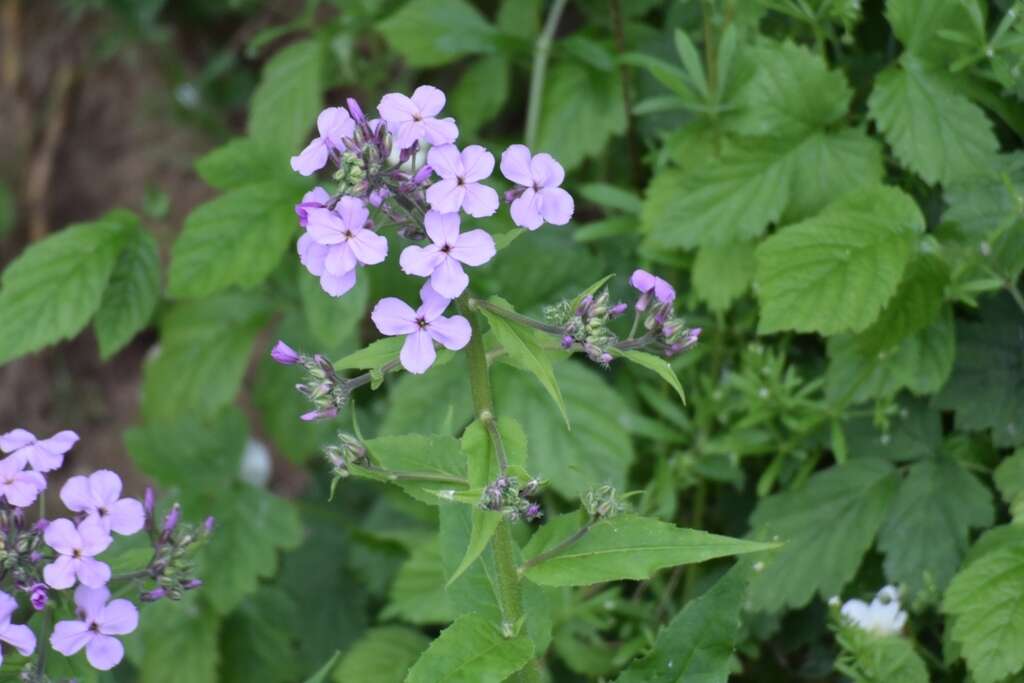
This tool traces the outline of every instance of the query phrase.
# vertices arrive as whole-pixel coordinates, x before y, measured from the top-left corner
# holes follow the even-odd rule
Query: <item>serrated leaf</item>
[[[945,64],[957,57],[956,44],[942,38],[946,30],[962,30],[973,23],[971,19],[971,12],[968,8],[972,3],[977,11],[978,0],[887,0],[885,10],[886,17],[891,25],[893,32],[907,50],[916,56],[940,64]]]
[[[392,619],[397,618],[412,624],[446,624],[454,620],[457,616],[450,599],[445,591],[445,578],[438,539],[434,538],[415,547],[399,570],[389,592],[388,603],[381,613],[382,619]]]
[[[268,158],[285,165],[290,155],[298,154],[311,138],[322,103],[324,50],[320,42],[314,38],[291,44],[277,52],[264,66],[259,84],[253,92],[248,123],[248,135],[267,151]]]
[[[898,485],[896,471],[890,463],[873,457],[855,456],[845,465],[832,467],[814,474],[802,488],[774,495],[761,501],[751,517],[754,538],[783,542],[782,548],[765,561],[765,567],[753,576],[750,589],[750,598],[754,609],[770,612],[803,607],[817,594],[826,599],[841,592],[843,588],[854,576],[866,551],[871,547],[876,533],[884,521]]]
[[[463,73],[451,96],[451,109],[457,119],[460,133],[464,139],[476,137],[481,127],[488,123],[499,114],[507,101],[510,93],[510,62],[503,56],[494,55],[482,58],[470,65]]]
[[[249,185],[227,193],[194,209],[187,218],[183,229],[172,250],[168,288],[169,295],[178,298],[200,298],[233,286],[249,288],[261,283],[277,265],[282,255],[295,236],[296,222],[293,208],[296,198],[291,194],[292,188],[276,181]]]
[[[494,53],[494,28],[474,6],[464,0],[411,0],[376,26],[390,46],[403,57],[409,66],[418,68],[442,66],[468,54]]]
[[[249,137],[235,138],[212,150],[196,160],[195,164],[197,172],[206,183],[220,190],[232,190],[246,185],[270,180],[276,177],[282,180],[289,177],[291,169],[283,164],[277,165],[280,159],[268,158],[268,154],[259,141]]]
[[[791,175],[790,196],[782,218],[783,223],[802,220],[819,212],[839,196],[856,188],[872,186],[881,183],[884,177],[883,146],[879,141],[871,137],[861,128],[843,128],[836,131],[811,133],[790,153]]]
[[[898,344],[904,339],[931,325],[940,314],[944,302],[943,291],[949,279],[949,269],[945,262],[937,256],[922,252],[915,255],[909,262],[900,285],[893,297],[887,304],[876,321],[857,338],[865,353],[876,353],[890,348]]]
[[[703,562],[715,558],[760,551],[771,548],[770,544],[753,542],[679,527],[653,518],[625,514],[599,521],[578,541],[561,552],[528,568],[525,577],[538,584],[552,586],[580,586],[625,579],[640,580],[647,579],[660,569],[673,566]],[[530,560],[554,548],[573,535],[581,525],[580,514],[570,513],[553,519],[535,533],[523,550],[524,558]]]
[[[994,481],[998,490],[1004,501],[1008,504],[1015,519],[1019,517],[1024,510],[1024,469],[1024,449],[1019,449],[1010,456],[1002,460],[994,472]]]
[[[333,680],[339,683],[349,683],[355,681],[362,683],[403,683],[410,667],[430,643],[429,639],[420,632],[410,628],[399,626],[384,626],[369,630],[344,656],[334,673]]]
[[[605,208],[619,211],[629,214],[640,214],[643,205],[642,199],[631,190],[607,183],[593,182],[580,187],[579,194],[585,199]]]
[[[846,641],[856,638],[856,643],[850,647],[850,657],[852,661],[852,669],[842,668],[842,672],[852,677],[853,683],[878,683],[890,681],[905,683],[929,683],[930,678],[924,662],[915,650],[912,640],[896,636],[880,637],[869,633],[857,632],[844,637]]]
[[[755,267],[754,242],[736,242],[720,246],[704,246],[699,248],[691,272],[691,282],[697,296],[706,303],[712,311],[721,312],[728,310],[732,303],[747,291],[752,281]]]
[[[235,612],[227,618],[224,624],[221,647],[223,657],[220,679],[221,683],[247,683],[256,680],[267,683],[291,683],[308,667],[300,665],[292,640],[292,635],[281,625],[295,622],[297,609],[295,602],[283,591],[267,587],[260,590],[243,602]]]
[[[94,321],[94,329],[99,345],[101,358],[106,360],[123,348],[142,329],[149,323],[159,301],[160,293],[160,264],[156,241],[136,220],[130,227],[123,249],[113,269]]]
[[[635,350],[626,350],[615,354],[627,359],[631,362],[654,372],[673,388],[684,405],[686,404],[685,393],[677,375],[672,367],[664,358],[648,353]]]
[[[354,287],[341,298],[333,298],[323,291],[318,280],[303,269],[299,273],[299,291],[306,320],[317,342],[332,352],[357,335],[359,325],[364,316],[369,299],[370,289],[368,278],[358,278]]]
[[[877,186],[869,189],[856,190],[840,198],[815,217],[788,227],[764,241],[756,250],[757,266],[756,280],[761,307],[760,334],[787,329],[828,335],[847,330],[860,332],[873,322],[899,286],[916,234],[924,231],[924,220],[914,200],[896,188]]]
[[[410,669],[404,683],[500,683],[527,664],[533,655],[533,645],[529,638],[522,635],[505,639],[496,627],[480,616],[470,614],[462,616],[440,634]]]
[[[410,496],[430,505],[437,505],[441,501],[431,491],[464,488],[467,474],[465,457],[461,451],[459,442],[452,436],[429,436],[411,434],[402,436],[383,436],[365,441],[365,445],[373,459],[386,469],[406,473],[426,473],[437,481],[413,480],[396,480],[392,482],[404,489]]]
[[[144,607],[140,616],[139,633],[131,638],[141,641],[137,656],[133,647],[126,648],[141,670],[140,683],[180,683],[183,679],[193,683],[218,683],[220,617],[199,600],[197,592],[192,592],[180,601],[164,600]],[[182,656],[187,651],[188,657]]]

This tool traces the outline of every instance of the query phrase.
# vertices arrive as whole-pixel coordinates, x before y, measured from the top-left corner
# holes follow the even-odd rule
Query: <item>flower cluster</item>
[[[320,354],[309,355],[301,354],[282,341],[278,341],[271,351],[271,358],[282,365],[300,365],[306,370],[306,380],[296,385],[296,389],[312,403],[314,409],[300,416],[303,421],[311,421],[334,417],[347,402],[351,391],[351,383],[339,377],[332,363]]]
[[[619,339],[609,328],[609,322],[625,313],[629,306],[623,303],[610,305],[608,290],[602,290],[597,296],[585,295],[575,307],[565,301],[546,309],[545,316],[562,329],[561,346],[568,349],[578,344],[592,361],[607,366],[614,358],[611,351]]]
[[[183,589],[199,587],[189,568],[160,561],[163,546],[171,536],[177,519],[169,520],[158,534],[153,527],[153,493],[148,489],[144,503],[122,495],[122,480],[111,470],[99,470],[87,476],[73,476],[61,487],[59,498],[72,515],[51,520],[41,518],[30,525],[26,511],[49,485],[45,474],[58,470],[79,438],[73,431],[64,431],[44,440],[21,428],[0,435],[0,451],[5,455],[0,462],[0,639],[27,657],[37,652],[36,635],[26,626],[12,623],[11,618],[19,604],[15,594],[24,593],[34,611],[52,609],[62,613],[69,599],[63,592],[74,588],[73,599],[76,619],[58,620],[49,637],[50,647],[68,657],[84,649],[89,663],[98,670],[110,670],[122,660],[125,649],[116,637],[133,632],[138,624],[138,609],[129,599],[111,599],[110,582],[154,580],[158,587],[174,584],[178,591],[167,596],[176,599]],[[146,568],[126,576],[113,576],[109,565],[98,557],[112,545],[115,535],[128,536],[139,532],[149,527],[154,543],[154,558]],[[194,545],[195,538],[178,544],[183,548]]]
[[[540,505],[531,499],[538,493],[541,487],[541,482],[536,479],[532,479],[521,486],[515,476],[501,475],[485,488],[481,496],[480,505],[482,509],[502,512],[505,518],[510,521],[516,521],[522,519],[531,522],[543,518],[543,513]]]
[[[884,586],[876,595],[870,604],[858,599],[847,600],[841,607],[840,614],[845,621],[868,633],[885,636],[897,634],[901,632],[907,620],[907,613],[901,609],[898,589],[893,586]],[[831,602],[838,605],[838,598],[834,598]]]

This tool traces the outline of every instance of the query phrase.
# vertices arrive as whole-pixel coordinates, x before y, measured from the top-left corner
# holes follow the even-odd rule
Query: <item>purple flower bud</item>
[[[613,356],[608,353],[603,353],[600,357],[600,363],[607,366],[613,361]]]
[[[208,516],[204,522],[203,529],[206,534],[210,534],[213,532],[215,525],[215,518],[212,516]]]
[[[329,377],[334,376],[335,372],[333,364],[323,355],[318,353],[314,355],[314,361],[319,368]]]
[[[167,592],[164,588],[160,587],[155,589],[141,594],[140,599],[141,602],[156,602],[166,596]]]
[[[576,315],[582,316],[586,316],[588,314],[593,303],[593,296],[589,295],[582,298],[576,310]]]
[[[353,120],[357,123],[363,123],[366,119],[365,115],[357,101],[353,98],[350,97],[346,99],[347,106]]]
[[[429,165],[424,165],[412,178],[411,182],[414,187],[417,187],[425,183],[433,173],[433,168]]]
[[[279,340],[271,351],[271,357],[278,363],[286,365],[291,365],[299,363],[302,360],[298,353],[282,341]]]
[[[47,586],[42,583],[35,583],[30,590],[30,601],[33,607],[37,611],[42,611],[46,606],[48,602],[48,593]]]
[[[387,188],[379,188],[372,190],[368,197],[368,203],[377,208],[380,208],[384,201],[391,193]]]
[[[333,418],[337,416],[338,411],[336,407],[329,407],[324,409],[311,411],[300,416],[300,419],[307,422]]]
[[[533,521],[542,517],[543,513],[540,505],[532,502],[526,509],[524,515],[527,521]]]
[[[31,563],[36,564],[42,560],[43,556],[39,551],[34,551],[29,554],[29,559]]]
[[[418,141],[407,148],[401,150],[399,157],[399,163],[400,165],[405,163],[416,154],[419,149],[419,145]]]
[[[628,305],[624,303],[618,303],[610,308],[608,312],[609,318],[613,319],[618,317],[625,313],[628,309]]]
[[[40,518],[33,526],[33,530],[37,532],[42,533],[46,530],[49,525],[49,521],[44,518]]]
[[[522,186],[516,186],[516,187],[505,192],[504,195],[505,200],[507,203],[511,203],[520,197],[524,193],[527,188]]]
[[[183,584],[182,587],[186,590],[192,590],[200,588],[203,585],[203,581],[199,579],[191,579]]]
[[[178,503],[174,503],[165,518],[162,529],[162,540],[169,540],[171,534],[175,529],[180,518],[180,506]]]
[[[18,529],[24,529],[25,517],[24,511],[20,508],[15,508],[12,514],[14,526]]]
[[[563,349],[567,349],[571,348],[574,343],[574,338],[570,335],[564,335],[561,340],[561,345]]]
[[[155,500],[155,494],[152,487],[147,486],[144,493],[144,502],[143,500],[144,512],[148,520],[154,516]]]

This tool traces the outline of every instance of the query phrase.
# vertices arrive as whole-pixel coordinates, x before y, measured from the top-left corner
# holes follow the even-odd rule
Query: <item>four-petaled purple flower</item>
[[[410,373],[422,375],[436,360],[435,341],[452,350],[459,350],[469,342],[472,333],[470,323],[460,315],[446,317],[442,315],[450,302],[426,284],[421,290],[422,305],[414,311],[409,305],[397,298],[389,297],[379,300],[371,315],[373,322],[382,334],[390,336],[406,335],[400,355],[401,364]]]
[[[94,519],[87,519],[76,527],[70,520],[62,518],[53,521],[48,525],[44,533],[44,541],[59,554],[55,561],[43,567],[44,580],[52,587],[58,589],[70,588],[77,580],[84,585],[95,588],[105,585],[110,578],[111,572],[109,565],[93,558],[108,548],[112,542],[112,538],[99,522]]]
[[[457,213],[441,213],[429,210],[424,221],[425,229],[432,243],[426,247],[410,246],[404,249],[400,257],[400,265],[405,273],[422,277],[430,277],[430,285],[435,292],[449,299],[457,298],[468,287],[469,278],[461,265],[479,266],[489,261],[496,253],[495,241],[485,230],[477,229],[459,234],[460,217]]]
[[[0,590],[0,640],[12,646],[23,656],[29,656],[34,652],[36,645],[36,636],[28,626],[11,623],[12,616],[18,605],[15,598]],[[0,664],[3,660],[2,652],[0,652]]]
[[[25,461],[16,454],[0,460],[0,494],[10,505],[21,508],[31,505],[36,499],[41,491],[45,490],[47,484],[44,476],[38,471],[24,470]]]
[[[134,631],[138,625],[138,609],[127,599],[110,600],[110,592],[106,587],[92,588],[80,585],[75,592],[76,613],[81,620],[66,620],[56,623],[49,641],[55,650],[69,657],[85,648],[87,660],[93,668],[103,671],[110,670],[124,659],[124,646],[115,636],[125,635]]]
[[[399,149],[406,149],[422,139],[434,146],[453,143],[458,136],[458,128],[453,118],[436,119],[446,102],[446,97],[440,89],[426,84],[416,88],[411,98],[399,93],[391,93],[383,96],[377,108],[382,118],[395,139],[395,143]]]
[[[387,239],[366,227],[369,213],[362,201],[355,197],[341,197],[334,211],[322,207],[308,210],[307,232],[298,240],[298,248],[302,264],[314,275],[320,277],[321,286],[330,296],[339,297],[349,291],[356,282],[355,270],[358,264],[371,265],[381,263],[387,256],[388,248]]]
[[[427,156],[428,165],[443,179],[432,184],[426,191],[426,198],[432,209],[442,213],[450,213],[462,210],[474,217],[485,217],[495,214],[499,205],[499,197],[494,189],[478,182],[491,176],[494,166],[494,156],[480,145],[470,145],[460,152],[454,144],[432,147]]]
[[[637,269],[632,274],[629,281],[634,288],[641,292],[641,296],[635,305],[636,310],[644,311],[650,303],[650,297],[652,293],[659,303],[670,304],[674,301],[676,294],[674,288],[666,281],[642,269]]]
[[[74,476],[67,481],[60,491],[60,498],[67,508],[72,511],[85,514],[87,520],[94,520],[108,533],[113,532],[123,535],[131,535],[141,530],[145,522],[145,514],[142,504],[137,500],[130,498],[121,498],[122,484],[120,477],[110,470],[99,470],[88,476]]]
[[[506,178],[524,188],[517,198],[513,200],[510,208],[513,221],[517,225],[534,231],[545,222],[556,225],[567,224],[574,212],[574,202],[572,196],[560,187],[565,175],[563,167],[549,154],[543,153],[533,155],[525,145],[515,144],[507,148],[502,154],[500,170]]]
[[[355,128],[355,123],[344,108],[338,107],[332,107],[323,110],[318,116],[317,125],[319,137],[313,139],[298,155],[291,158],[291,168],[305,177],[311,175],[325,166],[332,150],[341,151],[344,147],[344,138],[352,136]]]
[[[46,472],[60,468],[63,464],[64,456],[77,442],[79,438],[75,432],[68,430],[62,431],[47,439],[39,440],[31,433],[23,429],[16,429],[0,436],[0,451],[21,459],[22,468],[27,461],[35,471]]]
[[[308,210],[318,208],[323,208],[330,202],[330,196],[324,188],[318,186],[304,194],[301,202],[295,205],[295,211],[299,219],[300,227],[306,227],[308,220]]]

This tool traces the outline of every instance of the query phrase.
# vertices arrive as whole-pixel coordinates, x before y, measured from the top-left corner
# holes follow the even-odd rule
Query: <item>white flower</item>
[[[907,622],[907,613],[901,610],[898,591],[894,586],[885,586],[876,595],[870,604],[858,599],[850,599],[842,606],[841,613],[849,622],[866,631],[880,635],[891,635],[899,633]]]

